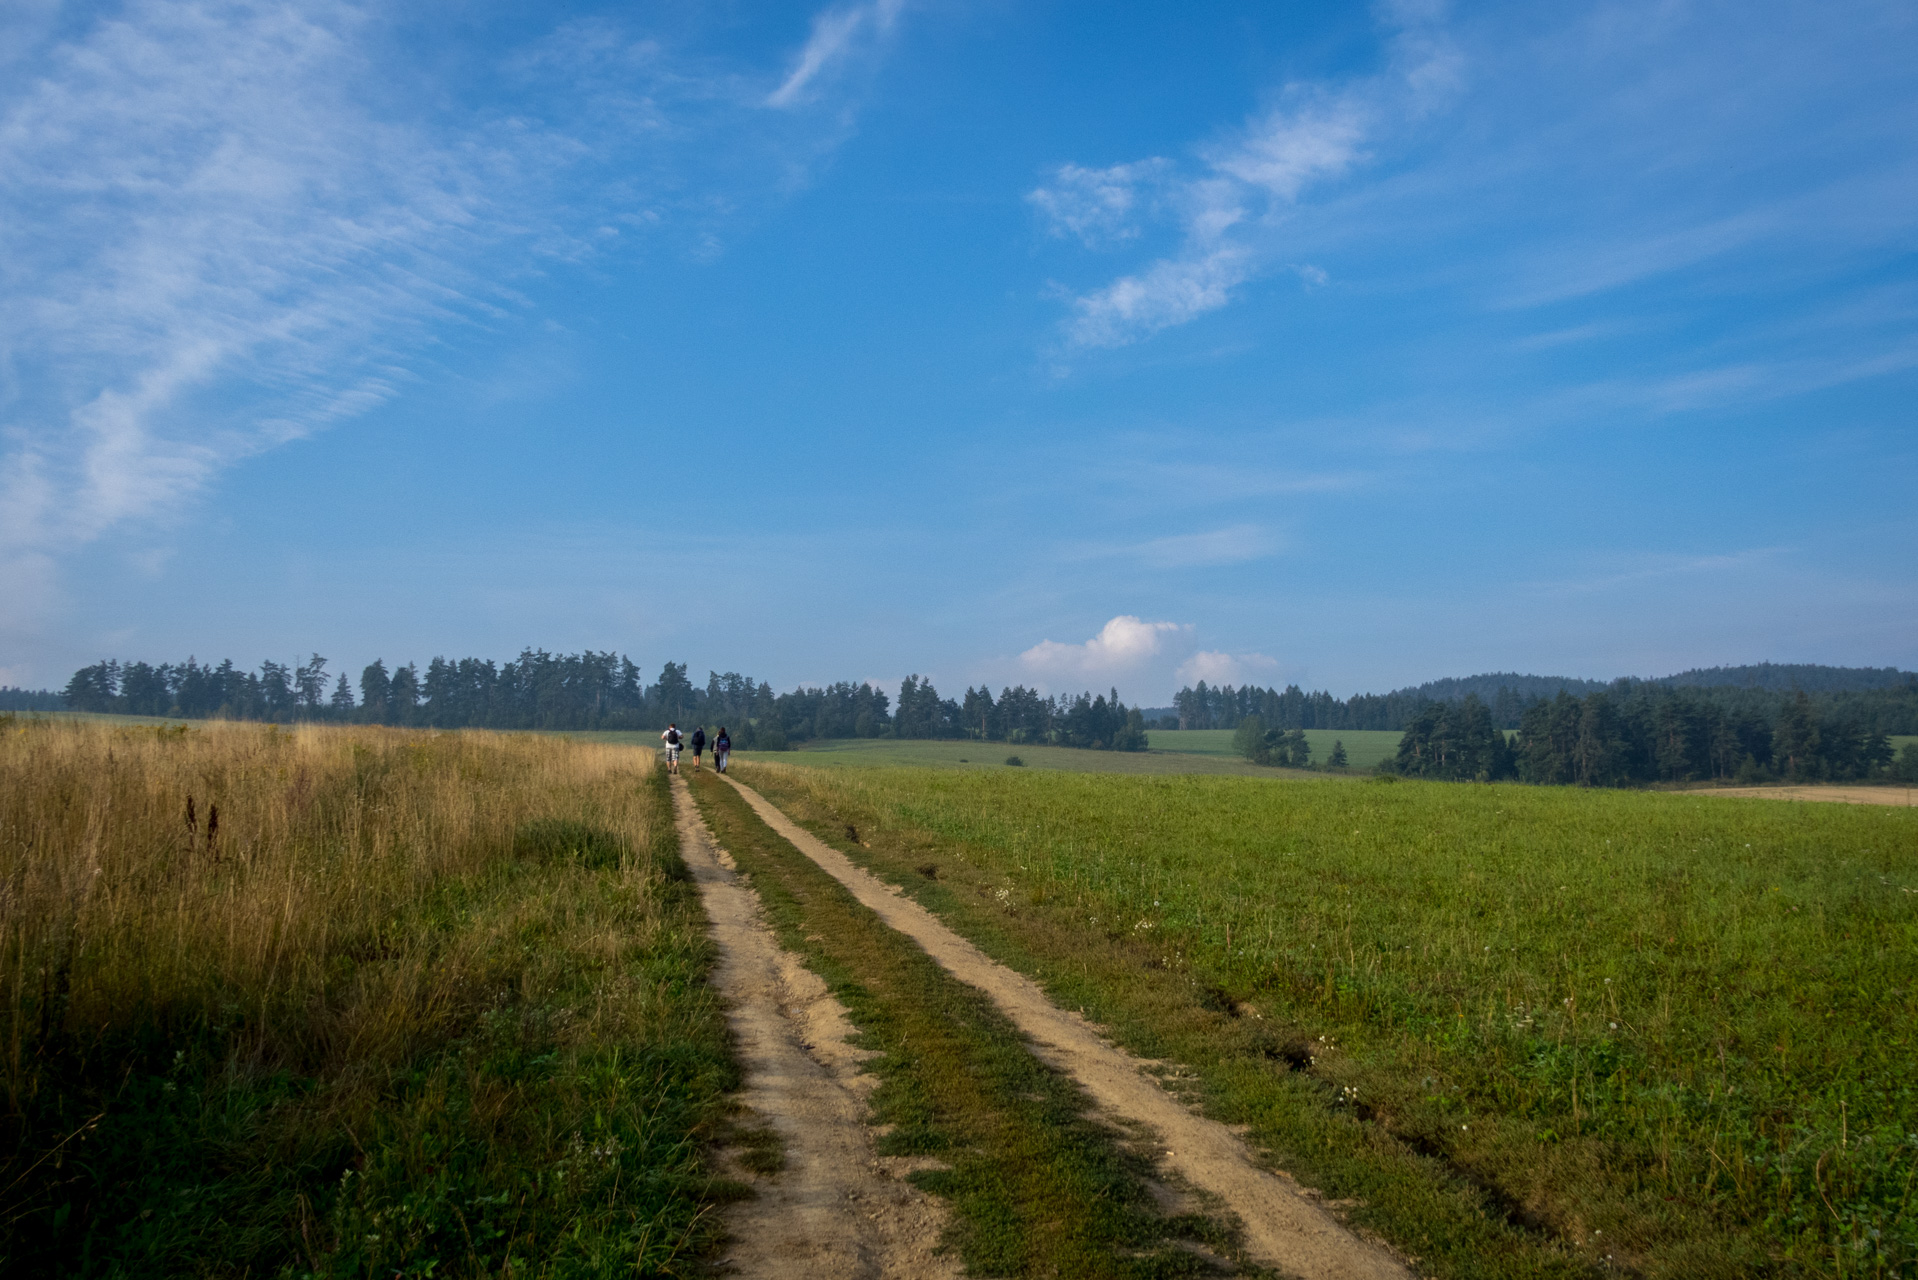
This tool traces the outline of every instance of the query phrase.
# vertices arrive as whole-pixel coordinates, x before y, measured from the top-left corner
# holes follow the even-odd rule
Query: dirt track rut
[[[1358,1237],[1287,1178],[1259,1167],[1234,1131],[1192,1111],[1144,1072],[1144,1063],[1106,1041],[1086,1019],[1054,1006],[1037,983],[993,960],[922,907],[801,828],[752,789],[727,778],[768,825],[846,887],[888,925],[914,939],[953,976],[985,992],[1029,1039],[1042,1060],[1076,1080],[1100,1106],[1123,1120],[1148,1127],[1161,1139],[1163,1165],[1190,1185],[1214,1196],[1241,1221],[1246,1250],[1254,1260],[1310,1280],[1406,1280],[1411,1272],[1383,1248]]]
[[[741,1102],[781,1135],[786,1168],[767,1177],[740,1174],[758,1193],[727,1215],[733,1242],[721,1265],[744,1277],[833,1276],[941,1280],[961,1274],[956,1259],[934,1254],[947,1213],[940,1203],[902,1180],[916,1162],[877,1156],[867,1100],[876,1082],[860,1065],[868,1055],[846,1043],[855,1028],[820,979],[780,945],[762,917],[758,900],[697,814],[684,779],[674,778],[672,789],[682,855],[698,886],[721,957],[714,978],[727,1004],[746,1079]]]

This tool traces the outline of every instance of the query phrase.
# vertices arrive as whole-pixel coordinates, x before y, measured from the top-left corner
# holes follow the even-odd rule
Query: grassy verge
[[[724,1090],[735,1083],[723,1020],[703,981],[711,956],[697,897],[679,861],[664,780],[642,753],[533,737],[219,724],[159,729],[62,721],[0,727],[0,1057],[6,1092],[0,1119],[0,1270],[9,1274],[335,1276],[686,1274],[717,1235],[712,1206],[727,1191],[704,1167],[702,1134],[724,1122]]]
[[[935,1156],[947,1168],[914,1175],[915,1183],[953,1202],[953,1241],[972,1274],[1015,1276],[1170,1276],[1206,1273],[1212,1268],[1182,1240],[1227,1244],[1203,1219],[1159,1213],[1145,1181],[1147,1166],[1112,1132],[1085,1118],[1091,1104],[1075,1087],[1036,1061],[1015,1030],[983,995],[952,978],[913,943],[884,925],[841,886],[763,824],[738,795],[709,773],[689,778],[695,797],[718,839],[752,881],[781,940],[827,982],[860,1029],[862,1045],[881,1054],[868,1065],[882,1082],[873,1099],[877,1121],[891,1127],[880,1145],[886,1154]]]
[[[1349,1212],[1445,1276],[1534,1275],[1614,1270],[1661,1276],[1918,1275],[1918,882],[1918,816],[1902,811],[1653,794],[1435,784],[1251,784],[1234,779],[817,770],[749,763],[741,774],[813,831],[918,898],[991,952],[1106,1024],[1134,1051],[1191,1067],[1201,1101],[1328,1195],[1362,1201]]]

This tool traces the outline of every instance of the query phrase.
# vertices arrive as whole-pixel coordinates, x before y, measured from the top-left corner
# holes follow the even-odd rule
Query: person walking
[[[695,727],[691,737],[691,744],[695,759],[695,772],[699,771],[700,767],[701,757],[706,745],[706,736],[703,727]]]
[[[660,735],[664,743],[669,772],[677,775],[682,738],[675,721]]]
[[[713,746],[716,770],[722,774],[726,772],[731,748],[731,741],[726,727],[721,726],[713,741]]]

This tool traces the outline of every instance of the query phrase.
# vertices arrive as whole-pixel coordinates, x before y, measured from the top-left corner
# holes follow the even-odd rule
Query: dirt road
[[[1780,786],[1703,789],[1693,794],[1721,796],[1876,805],[1915,807],[1915,789],[1910,787],[1813,785],[1809,786]]]
[[[1288,1179],[1259,1167],[1241,1139],[1225,1126],[1195,1113],[1146,1074],[1143,1063],[1104,1040],[1086,1019],[1055,1007],[1035,982],[996,962],[897,889],[882,882],[798,826],[756,792],[727,778],[768,825],[841,883],[891,927],[911,937],[955,977],[985,992],[1030,1040],[1041,1059],[1076,1080],[1101,1107],[1126,1122],[1146,1126],[1160,1137],[1163,1166],[1188,1184],[1215,1197],[1241,1222],[1246,1251],[1258,1262],[1310,1280],[1405,1280],[1409,1271],[1383,1248],[1356,1236]]]
[[[902,1180],[919,1162],[877,1156],[868,1119],[868,1097],[877,1082],[861,1068],[865,1054],[846,1043],[854,1028],[823,982],[779,943],[762,918],[756,896],[699,818],[683,778],[673,778],[672,790],[682,854],[699,888],[721,957],[714,979],[725,1000],[747,1082],[741,1101],[783,1139],[785,1168],[767,1177],[738,1172],[758,1193],[727,1216],[734,1243],[722,1262],[725,1269],[747,1277],[829,1276],[941,1280],[961,1274],[956,1258],[934,1256],[946,1215],[943,1205]]]

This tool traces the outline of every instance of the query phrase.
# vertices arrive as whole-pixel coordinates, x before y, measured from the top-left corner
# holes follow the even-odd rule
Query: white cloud
[[[1097,635],[1083,643],[1071,644],[1045,640],[1020,654],[1020,661],[1031,673],[1065,680],[1103,680],[1134,669],[1161,653],[1166,637],[1188,629],[1187,625],[1163,621],[1147,622],[1133,615],[1120,615],[1109,620]]]
[[[1243,246],[1224,246],[1200,257],[1159,261],[1139,275],[1122,277],[1104,288],[1074,300],[1075,316],[1066,327],[1070,341],[1081,347],[1110,347],[1124,345],[1226,305],[1232,289],[1249,278],[1256,270],[1251,256]]]
[[[1260,678],[1270,679],[1280,666],[1276,659],[1257,652],[1232,654],[1220,651],[1200,650],[1189,657],[1175,670],[1175,678],[1182,687],[1189,687],[1202,680],[1211,685],[1241,685]]]
[[[1188,534],[1171,535],[1148,541],[1128,550],[1149,567],[1178,568],[1241,563],[1273,555],[1281,548],[1280,540],[1273,532],[1259,525],[1242,524],[1218,529]]]
[[[6,258],[0,344],[15,377],[5,410],[12,439],[5,489],[7,553],[53,552],[93,538],[122,521],[154,518],[176,508],[224,464],[385,398],[393,384],[380,365],[380,341],[396,324],[473,308],[432,251],[465,232],[484,212],[474,167],[412,131],[376,120],[354,100],[367,68],[351,42],[362,17],[349,6],[219,8],[136,4],[67,45],[48,50],[36,77],[0,99],[0,254]],[[217,381],[238,377],[251,384],[254,413],[222,413],[195,399]]]
[[[1140,230],[1138,219],[1142,205],[1150,200],[1154,186],[1163,180],[1172,166],[1164,159],[1156,158],[1096,170],[1066,163],[1055,170],[1052,183],[1029,192],[1026,199],[1046,215],[1050,232],[1057,236],[1072,236],[1093,248],[1137,237]]]
[[[490,329],[524,314],[528,302],[504,282],[551,267],[627,252],[621,242],[682,214],[690,240],[705,239],[724,191],[757,180],[776,192],[819,129],[763,111],[763,86],[749,74],[674,66],[657,44],[600,19],[568,23],[499,62],[497,111],[441,115],[433,89],[393,75],[378,22],[343,0],[203,5],[132,0],[101,20],[5,25],[0,34],[36,42],[30,57],[11,46],[0,57],[33,70],[0,77],[0,587],[21,612],[42,616],[57,596],[60,558],[116,528],[176,520],[227,466],[390,400],[413,376],[407,368],[450,331]],[[857,11],[873,31],[891,26],[900,4],[884,0]],[[808,78],[831,59],[823,45]]]
[[[1356,96],[1327,102],[1313,101],[1297,107],[1279,107],[1249,126],[1235,142],[1210,156],[1213,168],[1251,186],[1262,188],[1283,201],[1294,201],[1310,182],[1342,175],[1363,158],[1360,145],[1367,132],[1367,109]]]
[[[815,16],[811,35],[786,78],[766,99],[766,105],[777,108],[792,107],[805,101],[808,89],[822,76],[857,52],[868,33],[878,38],[890,32],[904,6],[904,0],[876,0],[869,4],[826,9]]]
[[[1203,172],[1180,180],[1163,159],[1096,170],[1067,165],[1056,171],[1056,183],[1029,196],[1051,216],[1054,232],[1070,231],[1092,246],[1136,234],[1137,192],[1147,175],[1161,194],[1156,202],[1176,218],[1183,237],[1178,252],[1073,299],[1073,316],[1063,325],[1069,344],[1086,349],[1131,344],[1228,305],[1236,288],[1279,264],[1276,233],[1289,209],[1313,187],[1346,175],[1370,159],[1365,143],[1389,121],[1410,118],[1432,108],[1458,85],[1460,60],[1442,33],[1433,28],[1436,7],[1399,5],[1385,16],[1402,25],[1393,38],[1392,71],[1341,87],[1289,85],[1275,106],[1246,123],[1229,138],[1200,152]],[[1322,267],[1293,266],[1309,288],[1328,280]]]

